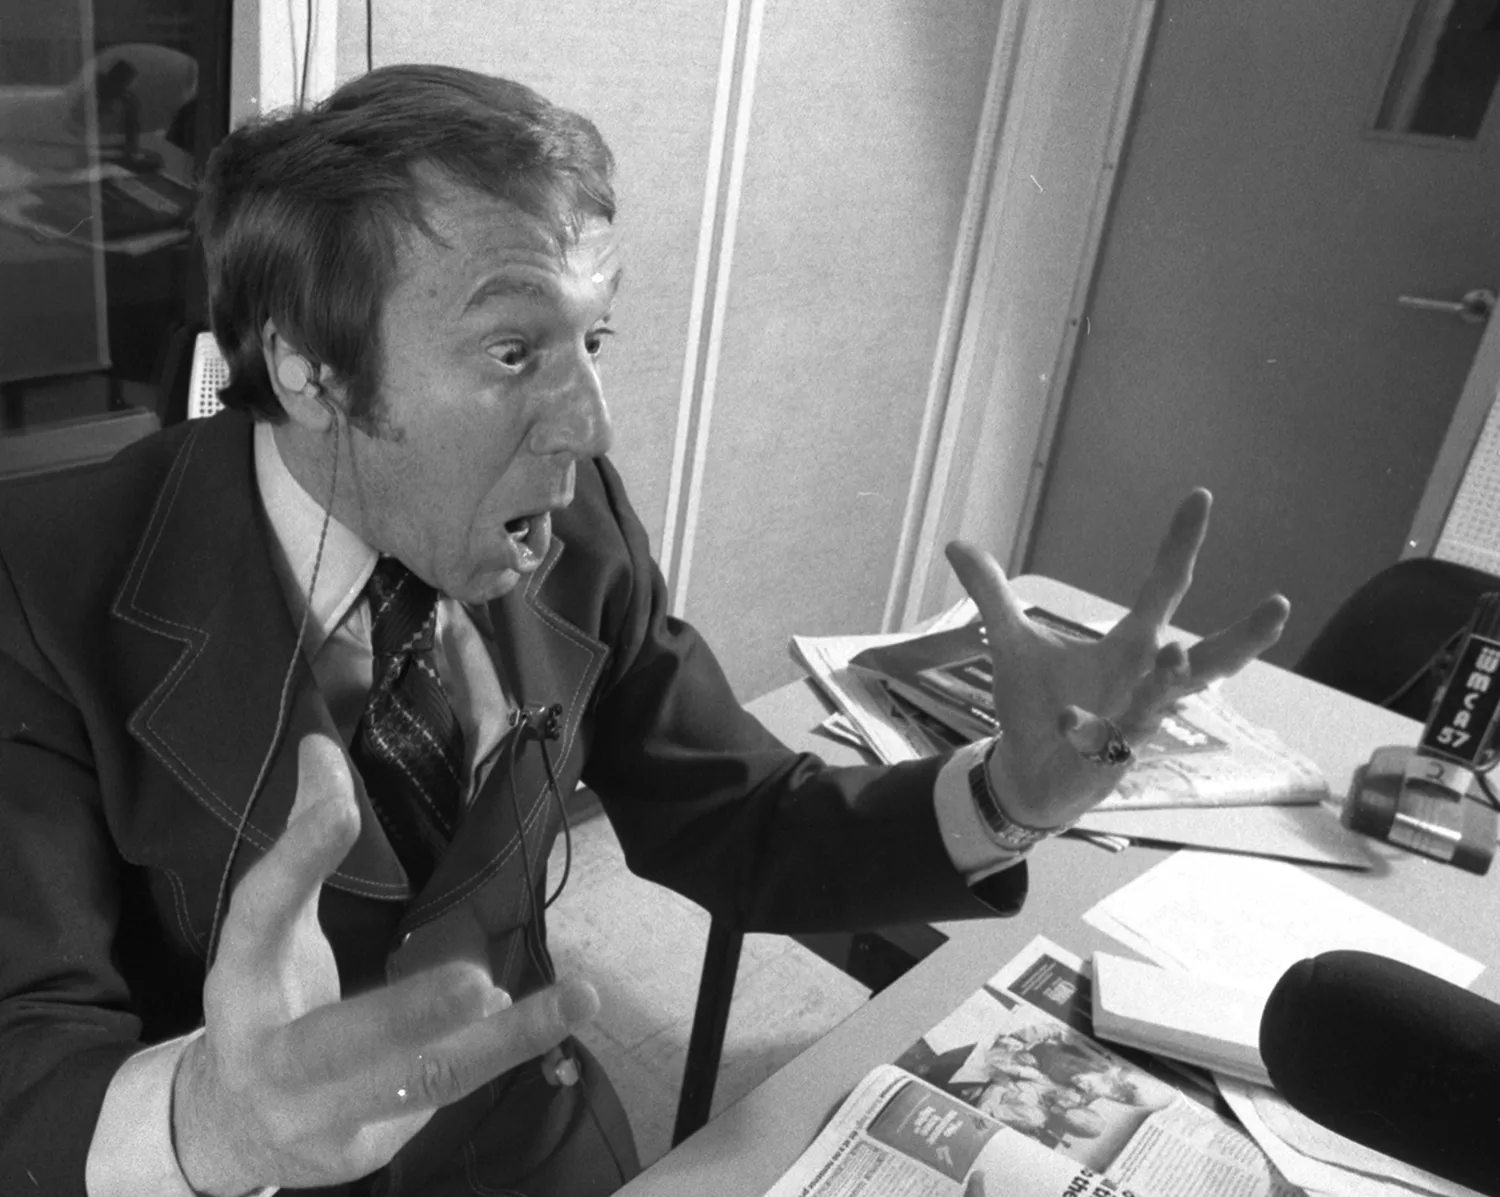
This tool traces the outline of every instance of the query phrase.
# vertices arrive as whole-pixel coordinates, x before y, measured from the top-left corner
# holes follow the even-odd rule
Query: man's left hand
[[[1029,620],[994,557],[968,544],[953,541],[947,548],[948,560],[976,604],[987,631],[993,661],[995,709],[1002,733],[990,760],[992,786],[1006,814],[1023,827],[1059,828],[1072,823],[1116,787],[1129,763],[1109,765],[1090,758],[1105,748],[1116,731],[1133,750],[1145,744],[1178,700],[1236,672],[1279,639],[1290,605],[1278,594],[1260,601],[1246,617],[1187,648],[1167,637],[1169,622],[1191,584],[1194,565],[1208,525],[1211,496],[1197,489],[1179,506],[1148,576],[1129,612],[1096,643],[1064,637]]]

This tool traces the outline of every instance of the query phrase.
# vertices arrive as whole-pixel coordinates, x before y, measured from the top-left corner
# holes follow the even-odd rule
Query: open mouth
[[[504,528],[515,550],[516,567],[523,572],[534,570],[545,556],[550,544],[550,512],[542,512],[516,517],[505,522]]]

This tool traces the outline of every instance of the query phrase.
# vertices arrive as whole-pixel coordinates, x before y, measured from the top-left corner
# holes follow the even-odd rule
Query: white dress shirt
[[[378,558],[376,552],[335,519],[325,519],[323,506],[296,482],[281,459],[271,425],[261,422],[254,429],[254,461],[257,481],[270,526],[273,554],[294,621],[308,617],[303,649],[346,748],[362,713],[373,675],[369,605],[362,593]],[[186,1047],[199,1032],[147,1047],[124,1061],[107,1091],[85,1164],[88,1197],[195,1197],[177,1163],[171,1132],[171,1097],[176,1068]],[[469,612],[457,600],[439,597],[435,638],[437,668],[463,730],[469,800],[477,793],[498,752],[512,709],[485,641]],[[994,844],[967,786],[968,771],[989,745],[985,742],[960,749],[938,774],[934,798],[937,819],[949,856],[971,884],[1022,858]],[[315,585],[309,585],[322,538]],[[268,1197],[277,1190],[266,1187],[255,1197]]]

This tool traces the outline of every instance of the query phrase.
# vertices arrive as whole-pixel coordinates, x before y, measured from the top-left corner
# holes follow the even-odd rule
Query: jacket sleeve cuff
[[[934,796],[936,815],[943,842],[954,865],[971,886],[1023,859],[1025,855],[997,846],[990,835],[968,786],[968,773],[972,766],[981,762],[992,741],[988,739],[960,747],[943,766],[935,783]]]
[[[191,1034],[147,1047],[125,1060],[108,1086],[88,1152],[85,1177],[87,1197],[198,1197],[179,1168],[172,1135],[172,1098],[175,1072],[189,1043],[203,1033],[201,1029]],[[259,1189],[252,1197],[269,1197],[277,1191],[275,1187]]]

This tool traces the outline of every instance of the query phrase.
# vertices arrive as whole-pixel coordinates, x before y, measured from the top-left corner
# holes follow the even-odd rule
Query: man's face
[[[351,427],[352,526],[376,550],[396,556],[441,592],[466,602],[498,598],[539,566],[551,543],[550,515],[573,498],[576,461],[607,452],[612,434],[596,365],[621,271],[614,229],[602,219],[589,220],[561,260],[541,223],[511,206],[472,190],[436,183],[425,213],[440,243],[414,230],[398,255],[396,275],[381,317],[382,359],[374,425],[366,431]]]

